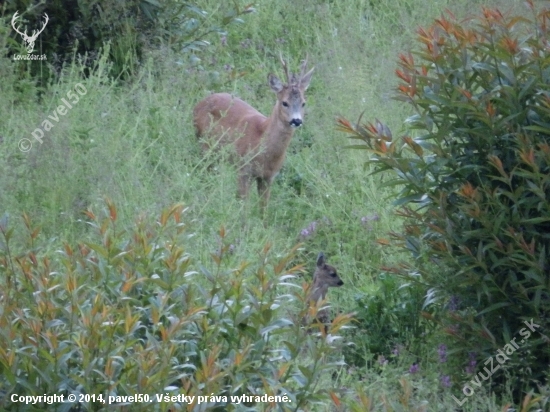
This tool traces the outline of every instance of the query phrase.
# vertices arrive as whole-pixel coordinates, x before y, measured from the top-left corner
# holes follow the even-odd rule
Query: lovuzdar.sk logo
[[[38,30],[33,30],[31,35],[27,35],[27,29],[23,32],[20,31],[19,27],[16,26],[16,20],[20,17],[17,10],[12,18],[11,23],[13,28],[16,32],[22,36],[28,55],[14,55],[14,60],[45,60],[47,56],[43,55],[38,55],[30,54],[33,52],[37,38],[42,33],[46,26],[49,20],[48,14],[44,13],[44,21],[42,27]]]

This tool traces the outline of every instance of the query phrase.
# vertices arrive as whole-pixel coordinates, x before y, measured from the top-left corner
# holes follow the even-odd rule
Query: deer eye
[[[331,272],[333,273],[330,273],[331,278],[332,277],[336,277],[337,276],[336,272]]]
[[[288,103],[284,101],[282,103],[283,107],[289,107]]]
[[[303,108],[306,104],[304,101],[302,104],[302,106]]]

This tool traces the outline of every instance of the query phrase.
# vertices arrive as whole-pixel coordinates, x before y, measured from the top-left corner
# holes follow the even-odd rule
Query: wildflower
[[[381,354],[378,358],[378,363],[382,366],[384,366],[388,364],[388,360],[382,355]]]
[[[362,225],[367,226],[365,227],[369,230],[372,230],[372,227],[369,222],[376,221],[377,221],[380,219],[378,215],[376,214],[370,214],[372,215],[363,216],[360,220]]]
[[[467,372],[465,373],[471,374],[475,373],[475,368],[477,364],[476,359],[476,353],[474,352],[470,352],[469,355],[469,361],[468,365],[465,370]]]
[[[419,365],[417,363],[413,363],[410,368],[408,373],[415,374],[419,371]]]
[[[241,47],[246,49],[252,46],[252,40],[247,38],[247,39],[243,40],[245,41],[240,42]]]
[[[447,360],[447,348],[445,344],[440,344],[438,348],[439,362],[441,363],[445,363]]]
[[[402,345],[396,345],[392,351],[392,355],[397,356],[399,356],[401,349],[403,348]]]
[[[315,221],[314,221],[310,223],[307,228],[303,229],[300,233],[300,234],[303,238],[307,238],[311,236],[316,230],[317,226],[317,222]]]
[[[448,305],[448,308],[450,312],[454,312],[459,309],[458,308],[459,304],[459,300],[458,296],[454,295],[450,298]]]
[[[379,221],[380,219],[379,215],[375,213],[362,217],[361,219],[361,223],[364,224],[368,223],[370,221]]]
[[[443,387],[447,387],[447,388],[452,386],[452,382],[451,381],[450,376],[446,375],[442,375],[440,379],[441,383]]]

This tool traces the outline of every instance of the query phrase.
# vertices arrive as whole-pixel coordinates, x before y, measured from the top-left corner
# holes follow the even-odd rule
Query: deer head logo
[[[25,28],[24,34],[16,27],[15,23],[18,17],[18,12],[17,10],[11,21],[12,26],[15,31],[22,36],[23,39],[26,44],[27,53],[31,54],[34,49],[35,42],[39,34],[43,31],[47,24],[49,20],[48,16],[45,12],[45,20],[43,25],[40,30],[33,30],[32,36],[28,36]]]

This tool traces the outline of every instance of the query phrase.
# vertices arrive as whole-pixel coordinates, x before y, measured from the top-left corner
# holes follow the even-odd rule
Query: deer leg
[[[262,178],[258,178],[257,183],[258,193],[260,197],[260,206],[263,216],[265,212],[270,195],[270,185],[268,180]]]
[[[239,196],[241,199],[245,199],[248,195],[250,187],[251,181],[250,177],[245,173],[241,172],[240,174],[239,172],[239,187],[238,192]]]

